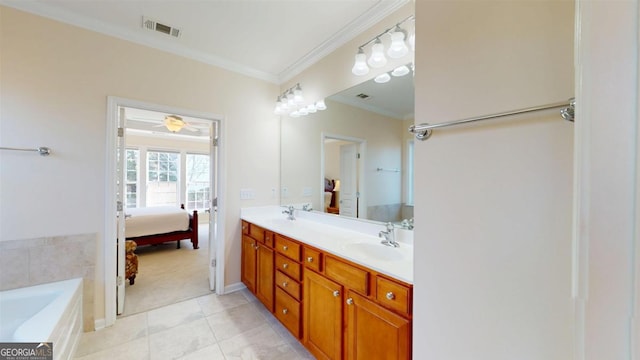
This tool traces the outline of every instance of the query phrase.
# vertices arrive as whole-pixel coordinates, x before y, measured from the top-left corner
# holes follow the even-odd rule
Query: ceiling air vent
[[[143,16],[142,21],[142,27],[145,29],[158,32],[178,38],[181,34],[181,30],[177,28],[164,24],[158,22],[152,19]]]
[[[361,99],[366,99],[370,97],[369,95],[362,93],[359,94],[355,96]]]

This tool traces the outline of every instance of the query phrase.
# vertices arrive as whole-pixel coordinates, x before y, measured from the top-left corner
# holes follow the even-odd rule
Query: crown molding
[[[353,39],[360,34],[388,16],[409,2],[411,0],[404,0],[384,1],[380,0],[377,4],[372,7],[338,32],[288,67],[278,75],[278,83],[281,84],[287,82],[297,75],[329,54]]]
[[[342,29],[277,75],[258,70],[252,67],[228,60],[224,58],[188,48],[180,44],[168,44],[160,39],[155,39],[145,34],[129,30],[124,30],[107,23],[69,12],[41,2],[25,1],[0,0],[0,4],[9,7],[113,37],[195,60],[227,70],[279,85],[289,80],[300,73],[352,39],[406,4],[409,0],[379,1],[368,10]]]

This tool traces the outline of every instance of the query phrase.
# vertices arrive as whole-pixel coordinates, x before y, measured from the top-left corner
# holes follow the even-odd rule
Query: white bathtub
[[[83,328],[82,313],[82,278],[68,280],[0,292],[0,342],[53,342],[53,359],[72,359]]]

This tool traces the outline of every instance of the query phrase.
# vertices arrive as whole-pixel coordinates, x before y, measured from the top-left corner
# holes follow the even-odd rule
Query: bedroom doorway
[[[366,140],[347,136],[322,134],[322,149],[321,180],[324,185],[326,179],[334,181],[334,199],[335,206],[330,210],[342,216],[355,217],[366,217],[366,193],[364,190],[364,169]]]
[[[113,155],[115,165],[107,175],[113,186],[107,186],[108,199],[116,199],[123,205],[114,207],[119,219],[125,218],[128,208],[151,208],[161,206],[178,208],[182,204],[190,214],[196,209],[199,220],[198,249],[187,239],[180,241],[181,247],[177,250],[176,241],[141,246],[137,249],[139,265],[138,274],[132,286],[125,277],[125,265],[124,246],[117,245],[117,239],[125,238],[123,227],[119,227],[119,235],[114,236],[116,244],[105,244],[106,326],[115,322],[115,314],[129,315],[209,293],[214,290],[219,293],[224,287],[223,263],[217,259],[216,254],[224,254],[224,241],[220,241],[222,219],[217,210],[222,201],[219,170],[221,117],[214,115],[109,97],[109,133],[117,135],[110,142],[108,152]],[[118,233],[114,226],[112,230],[108,218],[106,234],[113,230],[114,235]],[[117,276],[109,276],[109,268],[113,269]],[[116,290],[110,291],[109,283],[113,283]],[[111,251],[115,246],[118,254]]]

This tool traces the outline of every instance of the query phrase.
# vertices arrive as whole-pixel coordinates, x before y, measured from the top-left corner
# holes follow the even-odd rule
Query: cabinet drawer
[[[274,247],[274,233],[270,231],[265,231],[264,240],[264,244],[269,247],[272,248]]]
[[[244,221],[242,221],[242,234],[245,235],[249,235],[249,230],[250,224],[248,222]]]
[[[265,229],[262,228],[254,224],[250,224],[249,229],[249,235],[256,240],[262,243],[264,243],[265,235]]]
[[[304,254],[303,255],[303,261],[305,266],[317,272],[321,272],[322,253],[314,249],[309,248],[305,247],[303,250]]]
[[[276,299],[275,316],[296,338],[300,339],[300,313],[301,307],[300,303],[278,287],[276,289]]]
[[[379,276],[376,279],[376,300],[382,305],[399,313],[407,316],[411,314],[411,289],[404,285],[392,281]]]
[[[296,261],[301,261],[301,248],[300,244],[278,234],[276,234],[275,237],[276,250],[280,253]]]
[[[301,287],[298,281],[296,281],[280,271],[276,271],[276,284],[282,289],[297,300],[301,300]]]
[[[324,261],[324,272],[326,276],[351,289],[364,295],[368,295],[369,286],[368,285],[369,273],[364,270],[346,263],[330,256],[325,256]]]
[[[276,259],[276,269],[281,271],[296,281],[300,281],[302,273],[301,266],[300,264],[290,259],[285,257],[280,254],[277,254]]]

